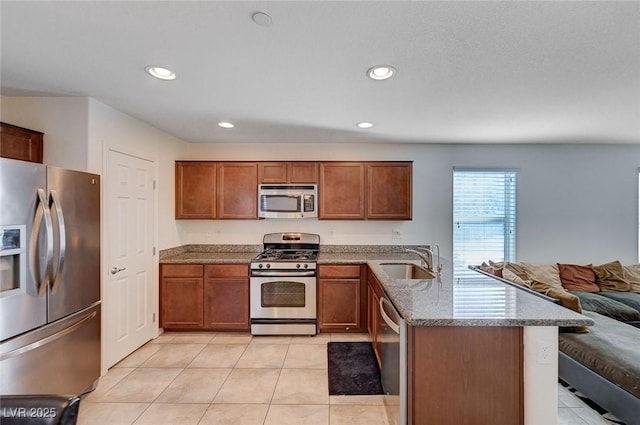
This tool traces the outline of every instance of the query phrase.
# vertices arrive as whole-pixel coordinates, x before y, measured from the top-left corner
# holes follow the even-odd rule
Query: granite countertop
[[[395,279],[388,276],[380,264],[386,262],[411,262],[419,265],[419,260],[412,254],[404,253],[402,247],[380,247],[358,246],[349,251],[344,247],[321,246],[318,264],[367,264],[380,281],[388,297],[408,325],[415,326],[571,326],[592,325],[593,321],[587,317],[474,271],[468,270],[454,273],[450,262],[443,261],[443,270],[436,279],[415,280]],[[206,246],[179,247],[161,252],[160,263],[170,264],[183,263],[216,264],[248,264],[261,250],[261,245],[232,245]]]
[[[380,264],[390,260],[369,260],[367,264],[380,281],[388,297],[408,325],[415,326],[569,326],[592,325],[593,321],[587,317],[472,270],[466,270],[454,274],[452,267],[444,261],[442,273],[436,279],[415,280],[393,279],[386,274]]]

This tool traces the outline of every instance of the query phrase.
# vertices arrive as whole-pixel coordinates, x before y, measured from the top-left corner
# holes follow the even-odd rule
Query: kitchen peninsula
[[[407,326],[407,424],[435,423],[442,424],[519,424],[532,425],[557,423],[557,336],[559,327],[583,326],[593,324],[590,319],[524,291],[471,271],[456,274],[446,262],[440,276],[434,279],[408,280],[391,278],[381,265],[390,262],[419,263],[417,257],[403,252],[403,247],[358,247],[321,246],[317,267],[360,266],[362,283],[354,293],[354,302],[367,322],[354,326],[356,330],[369,329],[376,344],[376,318],[371,297],[375,297],[370,288],[379,285],[384,295],[394,305]],[[161,265],[200,265],[235,264],[246,267],[252,257],[260,250],[260,246],[189,246],[161,253]],[[346,283],[352,279],[341,279]]]

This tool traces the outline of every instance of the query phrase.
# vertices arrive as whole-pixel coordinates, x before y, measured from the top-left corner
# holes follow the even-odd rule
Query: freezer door
[[[0,341],[4,340],[38,327],[46,323],[47,306],[46,301],[47,269],[46,265],[53,241],[46,197],[46,166],[24,161],[0,158],[0,232],[1,236],[0,263]],[[33,238],[31,237],[35,225],[41,231]]]
[[[100,302],[92,306],[68,317],[7,341],[0,343],[0,394],[5,395],[57,394],[70,395],[77,395],[94,388],[100,374]]]
[[[100,179],[98,175],[52,167],[48,167],[47,172],[49,202],[54,232],[54,252],[50,278],[51,286],[48,317],[49,321],[53,321],[84,308],[100,300]]]

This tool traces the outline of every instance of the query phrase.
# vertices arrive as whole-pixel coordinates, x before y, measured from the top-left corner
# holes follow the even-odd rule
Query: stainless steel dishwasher
[[[390,425],[407,425],[407,348],[406,323],[398,313],[392,303],[383,296],[380,300],[380,313],[382,317],[380,336],[380,344],[382,368],[381,373],[383,390],[385,394],[385,411]]]

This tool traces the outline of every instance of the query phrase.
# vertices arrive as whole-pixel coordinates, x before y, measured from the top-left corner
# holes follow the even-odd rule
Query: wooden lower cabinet
[[[382,286],[374,275],[369,270],[367,281],[367,299],[368,305],[367,316],[368,330],[379,367],[381,365],[380,340],[380,335],[382,320],[380,309],[380,298],[382,295]]]
[[[417,425],[425,424],[454,425],[520,425],[524,423],[522,327],[416,327],[408,326],[408,424]]]
[[[185,264],[162,264],[161,268],[160,285],[160,327],[167,329],[191,329],[195,330],[203,328],[203,265]]]
[[[250,331],[249,304],[249,271],[247,265],[207,265],[206,270],[206,279],[204,287],[204,328],[221,331],[225,330],[242,331]]]
[[[161,264],[160,291],[160,326],[166,330],[202,330],[225,331],[246,331],[250,330],[249,317],[249,272],[248,265],[213,265],[191,264]]]
[[[349,332],[366,332],[366,295],[364,273],[365,266],[359,265],[320,265],[318,269],[318,326],[321,332],[336,332],[340,331]]]

